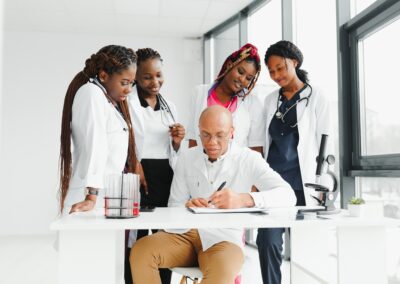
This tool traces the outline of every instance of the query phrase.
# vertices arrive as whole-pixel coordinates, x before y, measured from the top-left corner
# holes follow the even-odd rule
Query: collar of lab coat
[[[219,175],[223,176],[227,176],[229,175],[227,173],[231,170],[232,166],[230,162],[233,157],[238,153],[240,153],[239,148],[239,146],[233,141],[231,141],[228,147],[228,149],[226,153],[221,157],[220,158],[224,159],[224,161],[221,166],[222,167],[219,173]],[[203,148],[201,145],[196,147],[197,154],[193,164],[204,176],[207,180],[208,178],[206,163],[206,159],[208,159],[209,158],[204,156]]]
[[[229,149],[231,146],[231,140],[228,145],[227,151],[219,157],[218,157],[216,161],[209,161],[209,158],[204,149],[203,150],[203,156],[206,162],[207,162],[211,163],[220,161],[224,159],[229,151]]]
[[[144,122],[142,109],[138,95],[136,86],[134,87],[131,94],[129,96],[130,105],[132,109],[131,114],[131,115],[134,119],[133,123],[135,124],[135,128],[134,131],[138,131],[139,133],[143,133],[144,131]]]

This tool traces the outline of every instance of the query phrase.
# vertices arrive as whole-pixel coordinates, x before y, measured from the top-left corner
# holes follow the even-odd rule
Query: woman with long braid
[[[100,189],[104,188],[104,177],[108,174],[127,172],[135,172],[137,164],[133,131],[128,105],[126,99],[132,88],[136,73],[136,53],[131,49],[115,45],[110,45],[102,48],[86,60],[84,69],[77,74],[69,85],[64,102],[62,120],[60,157],[60,203],[62,212],[89,211],[97,205],[103,205],[96,199]]]
[[[143,48],[136,51],[138,59],[137,66],[136,85],[129,99],[137,149],[137,156],[143,171],[146,186],[141,186],[141,206],[162,207],[167,207],[173,175],[173,169],[176,157],[182,141],[185,135],[185,128],[179,123],[177,123],[177,114],[175,106],[172,102],[168,101],[160,94],[160,90],[164,82],[164,75],[162,69],[162,59],[160,54],[156,51],[150,48]],[[129,240],[128,247],[132,247],[136,240],[148,235],[148,230],[131,230]],[[170,284],[171,276],[171,271],[168,269],[160,269],[160,276],[163,284]],[[125,271],[128,271],[129,266],[126,259]],[[131,283],[126,280],[125,284]],[[153,233],[158,230],[153,229]],[[128,280],[128,275],[124,278]]]
[[[234,135],[233,140],[238,144],[242,146],[246,146],[262,153],[264,142],[264,125],[262,119],[262,104],[256,95],[250,94],[255,85],[261,69],[260,58],[256,47],[248,43],[227,57],[215,81],[212,85],[201,85],[196,88],[191,104],[191,119],[188,126],[189,147],[200,145],[198,125],[199,118],[201,113],[205,108],[215,104],[221,105],[228,109],[233,115]]]

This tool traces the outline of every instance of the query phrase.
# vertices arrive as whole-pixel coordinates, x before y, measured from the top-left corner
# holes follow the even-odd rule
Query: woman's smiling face
[[[140,63],[138,67],[136,78],[136,82],[138,86],[145,96],[154,96],[158,95],[161,88],[164,82],[164,78],[162,70],[162,61],[158,58],[150,58]]]
[[[257,74],[256,66],[255,66],[254,62],[245,60],[240,63],[234,67],[222,78],[221,84],[223,84],[230,89],[231,92],[236,94],[241,91],[245,88],[248,88],[251,82]]]

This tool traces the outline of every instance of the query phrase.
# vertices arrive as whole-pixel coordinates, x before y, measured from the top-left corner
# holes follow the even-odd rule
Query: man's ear
[[[230,138],[233,139],[234,137],[234,130],[235,130],[233,126],[232,126],[230,130]]]

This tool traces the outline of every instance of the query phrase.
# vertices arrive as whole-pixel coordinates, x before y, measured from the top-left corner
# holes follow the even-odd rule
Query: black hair
[[[303,62],[303,55],[299,48],[296,45],[289,41],[282,40],[270,46],[266,51],[264,61],[267,66],[269,58],[273,55],[296,60],[298,63],[295,69],[298,77],[303,83],[308,83],[309,79],[308,76],[308,72],[300,68]]]
[[[137,65],[139,66],[141,62],[143,62],[149,59],[159,59],[162,63],[163,59],[162,60],[161,55],[156,51],[151,48],[141,48],[143,49],[139,49],[136,51],[137,57]]]

